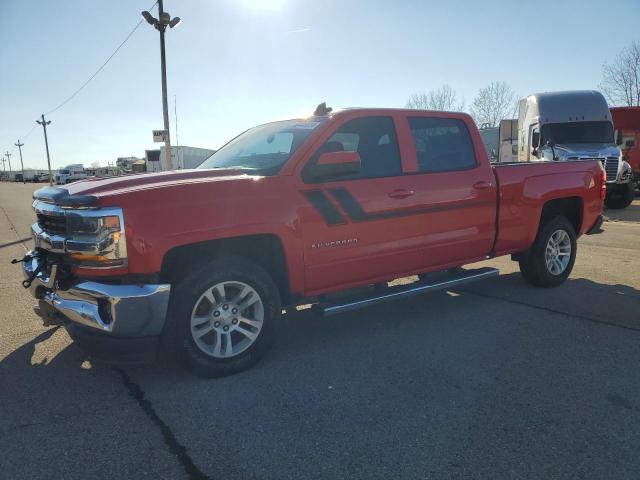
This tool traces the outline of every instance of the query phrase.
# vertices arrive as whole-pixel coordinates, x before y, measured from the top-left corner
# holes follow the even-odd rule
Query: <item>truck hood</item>
[[[179,185],[225,181],[244,180],[253,176],[236,169],[194,169],[165,172],[139,174],[84,180],[72,183],[63,188],[51,187],[46,187],[34,192],[34,198],[48,202],[70,207],[90,207],[100,205],[100,200],[109,197],[118,196],[137,191],[162,188],[169,188]]]
[[[236,169],[193,169],[189,170],[182,170],[152,173],[127,175],[80,181],[69,185],[68,189],[70,194],[94,195],[99,196],[123,191],[164,187],[176,184],[226,180],[239,177],[246,177],[247,175]]]

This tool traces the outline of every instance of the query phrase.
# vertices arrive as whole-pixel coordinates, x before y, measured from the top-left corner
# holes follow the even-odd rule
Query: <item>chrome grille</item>
[[[62,234],[66,233],[66,217],[62,216],[48,215],[40,213],[37,213],[37,222],[40,227],[46,232],[52,234]]]
[[[608,182],[614,182],[617,176],[619,159],[618,157],[608,157],[602,160],[606,173]]]

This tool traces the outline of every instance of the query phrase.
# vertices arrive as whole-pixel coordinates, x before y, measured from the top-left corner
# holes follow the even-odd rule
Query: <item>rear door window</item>
[[[470,169],[476,167],[477,163],[470,135],[466,125],[462,120],[458,119],[431,117],[409,117],[409,123],[416,150],[419,172],[430,173]]]

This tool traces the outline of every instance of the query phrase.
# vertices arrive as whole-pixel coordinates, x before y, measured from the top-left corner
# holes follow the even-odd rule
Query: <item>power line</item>
[[[34,125],[29,131],[27,134],[19,138],[19,140],[23,140],[29,137],[31,133],[35,130],[37,125]]]
[[[63,107],[83,90],[102,70],[126,43],[142,23],[144,18],[137,23],[133,29],[118,46],[113,52],[103,63],[82,85],[60,104],[45,114],[43,115],[49,115]],[[38,125],[36,124],[24,135],[19,138],[19,141],[28,138]],[[156,0],[149,9],[150,11],[159,2]]]
[[[66,99],[56,107],[45,114],[45,115],[49,115],[60,109],[70,101],[88,85],[102,70],[126,43],[135,32],[145,19],[141,19],[135,26],[133,29],[118,46],[113,52],[95,72],[75,91]],[[157,0],[149,9],[150,10],[157,4]]]

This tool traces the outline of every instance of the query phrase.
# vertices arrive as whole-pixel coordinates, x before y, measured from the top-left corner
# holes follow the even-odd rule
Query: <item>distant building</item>
[[[213,154],[216,150],[185,146],[172,146],[171,148],[173,168],[177,170],[180,169],[192,169],[197,167],[207,158]],[[149,157],[147,154],[147,171],[153,171],[166,170],[165,159],[165,148],[163,145],[159,151],[159,160],[156,162],[153,161],[149,162]],[[155,151],[146,151],[150,153]]]
[[[160,156],[160,150],[145,150],[145,154],[146,172],[154,172],[161,171]]]

